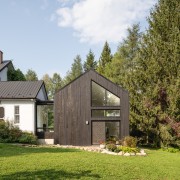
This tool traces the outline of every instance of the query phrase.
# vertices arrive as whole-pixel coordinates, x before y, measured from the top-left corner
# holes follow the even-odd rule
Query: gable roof
[[[92,68],[90,68],[90,69],[86,71],[73,80],[69,83],[67,84],[56,92],[57,93],[65,88],[71,84],[75,81],[81,78],[81,77],[86,75],[87,74],[91,75],[89,74],[93,73],[103,78],[103,79],[107,79],[105,80],[111,83],[115,86],[119,88],[124,90],[124,91],[128,92],[129,91],[125,89],[119,85],[113,82],[102,75],[97,72],[97,71]]]
[[[3,61],[1,65],[0,63],[0,72],[11,63],[13,62],[9,60],[5,60],[7,61]]]
[[[44,82],[42,81],[0,81],[0,99],[35,99],[37,96],[42,86],[44,86]]]

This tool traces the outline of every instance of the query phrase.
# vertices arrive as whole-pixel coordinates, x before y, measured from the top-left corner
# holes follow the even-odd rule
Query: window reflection
[[[92,110],[92,117],[120,117],[120,110]]]
[[[120,98],[111,93],[112,92],[107,91],[107,90],[96,83],[92,81],[92,106],[120,106]]]

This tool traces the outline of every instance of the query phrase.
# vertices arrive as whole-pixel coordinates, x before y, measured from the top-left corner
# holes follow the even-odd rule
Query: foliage
[[[26,81],[26,79],[24,75],[20,69],[9,68],[7,73],[8,81]]]
[[[64,79],[64,83],[65,85],[69,83],[73,80],[79,76],[83,73],[83,69],[81,61],[81,59],[80,55],[77,55],[74,60],[73,64],[71,66],[71,70],[67,72],[67,73]]]
[[[180,160],[180,153],[170,153],[165,151],[159,150],[146,150],[149,156],[145,158],[140,156],[132,157],[117,156],[107,155],[109,154],[94,153],[85,151],[81,151],[77,149],[60,148],[52,147],[25,147],[7,144],[0,144],[0,160],[1,164],[0,169],[0,179],[68,179],[121,179],[125,180],[132,179],[144,179],[149,180],[156,179],[179,179],[180,175],[180,168],[179,164]],[[167,167],[165,172],[164,167]]]
[[[1,120],[0,123],[0,142],[18,142],[18,140],[21,135],[22,131],[18,128],[13,125],[12,122],[8,121],[5,121]]]
[[[54,99],[54,96],[57,91],[62,87],[63,87],[63,81],[60,75],[56,73],[55,72],[51,78],[48,74],[46,74],[42,77],[44,78],[42,78],[45,84],[46,89],[48,96],[49,99]]]
[[[97,70],[101,75],[105,75],[105,67],[110,63],[111,63],[113,57],[111,53],[111,50],[107,41],[106,41],[104,45],[103,50],[100,57],[97,68]]]
[[[108,150],[113,152],[116,151],[117,147],[115,144],[107,144],[106,147]]]
[[[20,143],[35,144],[37,144],[37,138],[34,134],[27,132],[22,132],[22,133],[18,140]]]
[[[26,132],[22,132],[18,127],[14,126],[12,122],[8,121],[2,121],[1,119],[0,124],[0,142],[12,143],[16,142],[17,143],[25,143],[36,144],[37,140],[36,136],[31,133]]]
[[[123,141],[123,145],[128,147],[135,148],[137,145],[137,138],[130,136],[126,136]]]
[[[138,153],[141,151],[139,149],[134,147],[132,148],[133,147],[120,146],[119,145],[118,150],[123,152],[126,153]]]
[[[172,153],[176,153],[180,151],[180,149],[174,148],[170,147],[172,148],[168,147],[170,148],[162,148],[163,151],[171,152]]]
[[[139,26],[135,25],[130,29],[128,29],[128,36],[119,47],[117,53],[115,53],[113,60],[105,68],[105,73],[106,77],[127,89],[128,89],[130,97],[130,123],[131,135],[138,137],[142,144],[150,144],[154,146],[170,146],[168,145],[178,146],[180,135],[180,115],[179,111],[180,107],[180,55],[180,22],[179,24],[180,15],[179,11],[180,5],[178,0],[159,0],[158,3],[151,12],[148,19],[149,27],[143,35],[139,32]]]
[[[133,97],[140,101],[134,105],[132,114],[135,121],[134,123],[137,130],[142,132],[144,135],[146,143],[151,143],[157,146],[167,146],[176,141],[180,136],[179,126],[180,127],[179,121],[180,117],[178,101],[180,98],[180,93],[179,89],[180,85],[180,62],[179,58],[180,50],[180,31],[179,16],[180,18],[179,9],[179,2],[176,0],[160,0],[151,13],[148,20],[149,24],[149,28],[146,34],[144,34],[141,44],[141,48],[139,52],[137,63],[133,74],[134,80],[132,81],[134,88]]]
[[[86,57],[86,61],[85,61],[83,66],[84,72],[92,68],[92,69],[96,69],[97,64],[95,60],[95,56],[93,52],[92,53],[91,49]]]
[[[38,76],[37,76],[36,72],[31,69],[28,69],[28,70],[25,75],[26,80],[29,81],[34,81],[38,80]]]

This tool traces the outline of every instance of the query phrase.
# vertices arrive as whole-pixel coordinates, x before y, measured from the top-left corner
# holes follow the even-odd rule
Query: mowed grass
[[[29,179],[50,179],[54,180],[59,179],[95,179],[124,180],[128,179],[149,180],[157,179],[164,180],[180,180],[180,153],[173,153],[165,152],[161,150],[146,150],[149,156],[145,157],[125,157],[91,152],[76,150],[78,149],[67,149],[51,147],[23,147],[15,145],[5,144],[0,144],[0,179]]]

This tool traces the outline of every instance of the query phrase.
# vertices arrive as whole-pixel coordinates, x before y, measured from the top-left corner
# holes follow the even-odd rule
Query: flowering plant
[[[103,140],[99,141],[99,144],[104,144],[105,145],[106,144],[105,141],[101,141]]]

